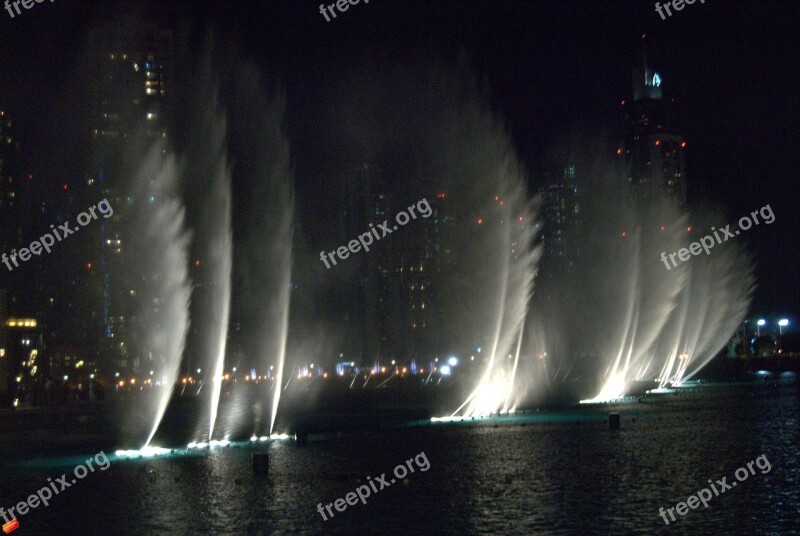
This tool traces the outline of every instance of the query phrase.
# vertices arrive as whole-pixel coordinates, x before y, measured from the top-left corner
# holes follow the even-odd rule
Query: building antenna
[[[647,87],[647,66],[646,43],[646,33],[642,33],[642,49],[643,71],[644,83]]]

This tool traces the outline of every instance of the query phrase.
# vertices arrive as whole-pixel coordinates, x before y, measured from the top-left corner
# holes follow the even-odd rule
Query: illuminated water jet
[[[146,359],[143,369],[152,370],[155,376],[162,379],[162,385],[155,388],[155,395],[139,402],[144,406],[136,412],[150,413],[152,424],[143,445],[147,447],[158,429],[167,407],[177,380],[189,325],[189,304],[191,289],[188,273],[188,249],[190,237],[184,226],[185,208],[178,195],[178,170],[174,155],[163,142],[157,142],[149,151],[134,178],[131,194],[132,204],[129,222],[133,230],[130,248],[126,250],[128,275],[137,283],[130,288],[137,288],[136,301],[138,311],[134,325],[137,332],[136,348]]]

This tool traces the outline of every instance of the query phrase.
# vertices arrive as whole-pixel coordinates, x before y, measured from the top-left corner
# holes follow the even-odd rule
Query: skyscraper
[[[545,272],[550,278],[557,274],[571,274],[575,268],[577,259],[580,254],[580,240],[578,239],[581,211],[575,165],[569,165],[564,168],[563,173],[559,179],[554,179],[551,175],[545,177],[545,184],[538,191],[541,200],[540,213],[540,237],[543,241],[544,249],[543,263],[549,267]]]
[[[124,207],[129,201],[126,196],[129,182],[135,171],[142,145],[166,135],[166,119],[170,114],[170,85],[174,63],[173,38],[171,31],[153,23],[126,24],[116,20],[100,27],[91,34],[86,93],[88,106],[91,159],[86,180],[86,202],[90,205],[107,198],[112,207]],[[111,360],[105,364],[115,370],[126,369],[134,371],[138,365],[136,356],[128,355],[130,319],[135,310],[133,298],[137,290],[126,287],[121,276],[123,272],[122,255],[126,242],[119,212],[115,212],[114,217],[87,228],[90,234],[84,263],[88,271],[83,294],[90,297],[88,311],[93,323],[103,326],[94,336],[93,347]]]
[[[663,94],[664,79],[661,74],[648,66],[646,51],[642,52],[642,65],[633,70],[633,100],[622,100],[624,116],[624,131],[622,147],[616,152],[624,157],[629,169],[628,182],[637,199],[643,203],[666,197],[672,198],[682,205],[686,204],[686,179],[684,153],[686,142],[676,119],[675,99],[664,99]]]
[[[23,210],[30,207],[30,187],[26,185],[18,167],[19,152],[20,148],[15,132],[15,121],[10,112],[0,109],[0,246],[3,252],[9,255],[21,246],[24,217]],[[6,266],[1,266],[3,275],[0,279],[0,288],[7,288],[9,279]]]

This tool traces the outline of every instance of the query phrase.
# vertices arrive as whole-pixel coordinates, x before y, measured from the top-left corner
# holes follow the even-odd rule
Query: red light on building
[[[478,218],[477,223],[478,225],[482,225],[484,222],[485,221],[481,218]]]
[[[622,237],[626,237],[627,236],[627,232],[625,231],[624,230],[621,234]]]
[[[93,265],[91,262],[88,262],[86,265],[87,269],[91,269]]]
[[[438,195],[437,193],[437,198],[440,199],[444,199],[445,197],[445,193],[439,193]]]
[[[688,227],[687,228],[687,232],[691,232],[692,231],[692,227],[690,226]]]
[[[624,99],[621,101],[621,106],[624,106],[626,102]]]
[[[194,261],[194,265],[197,267],[201,266],[201,261],[199,259]]]
[[[681,144],[681,148],[685,148],[687,146],[687,142],[683,141]]]
[[[660,140],[656,140],[655,144],[656,146],[660,146],[661,142]]]
[[[32,180],[33,178],[32,174],[29,174],[27,178],[29,179],[27,180]]]
[[[621,155],[623,151],[622,148],[618,148],[616,152],[617,155]]]
[[[664,231],[665,230],[665,226],[663,225],[660,226],[660,231]]]
[[[499,195],[496,195],[495,197],[495,201],[499,201]]]
[[[66,184],[63,184],[63,190],[65,190],[65,192],[68,188],[68,184],[64,183]]]
[[[519,222],[523,222],[524,219],[523,216],[519,216],[518,219]]]

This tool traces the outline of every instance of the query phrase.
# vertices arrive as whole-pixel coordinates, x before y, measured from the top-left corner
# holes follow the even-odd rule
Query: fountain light
[[[115,455],[120,458],[127,458],[150,457],[157,456],[170,453],[170,449],[151,446],[146,446],[138,450],[119,450],[115,451]]]
[[[446,417],[435,417],[431,418],[431,422],[441,422],[445,423],[452,422],[461,422],[469,419],[469,417],[459,416],[448,416]]]

